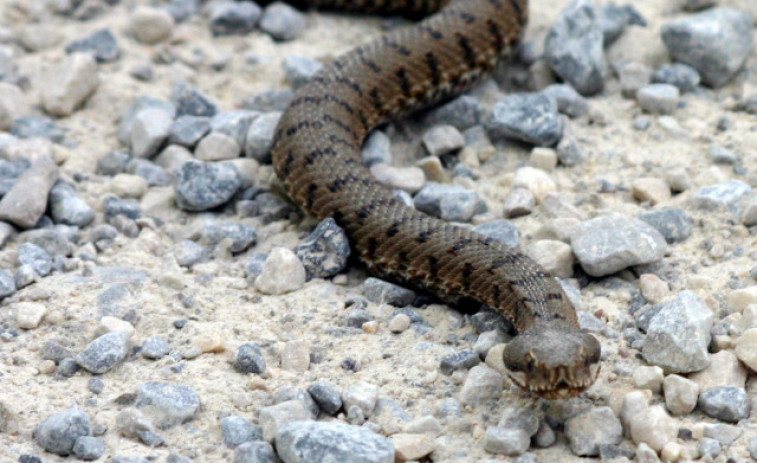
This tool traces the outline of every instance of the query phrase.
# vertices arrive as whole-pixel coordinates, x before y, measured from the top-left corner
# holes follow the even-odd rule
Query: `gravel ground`
[[[1,0],[0,15],[0,462],[110,461],[115,463],[172,462],[456,461],[695,461],[744,462],[757,458],[757,432],[751,410],[757,408],[757,126],[757,58],[754,28],[757,6],[752,0],[638,0],[626,6],[605,2],[532,0],[530,22],[519,57],[466,95],[373,133],[362,154],[373,173],[416,208],[521,247],[558,277],[579,308],[581,325],[601,339],[603,368],[595,385],[576,399],[548,402],[525,393],[506,380],[500,353],[512,334],[506,321],[488,310],[462,311],[369,276],[351,259],[344,234],[330,219],[317,224],[285,200],[270,164],[271,133],[294,88],[327,60],[406,20],[293,10],[283,4],[126,0]]]

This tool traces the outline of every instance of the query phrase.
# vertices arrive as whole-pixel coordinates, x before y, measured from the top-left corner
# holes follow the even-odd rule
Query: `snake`
[[[549,400],[573,397],[592,386],[599,374],[601,346],[596,338],[579,327],[576,311],[559,282],[522,251],[478,233],[425,214],[404,203],[394,192],[375,179],[361,161],[361,147],[368,134],[378,125],[451,98],[467,90],[518,48],[528,18],[528,0],[299,0],[310,7],[423,16],[421,21],[394,29],[329,61],[296,91],[274,130],[272,156],[274,169],[290,197],[309,214],[320,219],[330,217],[343,228],[359,261],[376,276],[447,298],[463,298],[487,305],[511,320],[516,333],[504,349],[502,358],[507,376],[522,389]]]

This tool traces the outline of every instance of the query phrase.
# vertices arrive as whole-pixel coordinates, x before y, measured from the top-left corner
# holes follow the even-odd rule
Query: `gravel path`
[[[270,462],[516,461],[520,463],[587,460],[744,462],[757,459],[757,381],[757,47],[757,4],[751,0],[638,0],[624,6],[602,1],[531,0],[531,20],[519,58],[463,97],[373,132],[362,155],[373,174],[415,208],[521,247],[551,271],[578,303],[581,324],[603,342],[603,369],[595,385],[576,399],[547,402],[524,393],[506,379],[500,354],[512,335],[508,322],[486,308],[457,309],[368,275],[350,259],[347,238],[331,219],[316,224],[287,202],[269,164],[272,132],[293,91],[325,61],[406,20],[296,10],[282,3],[114,0],[2,1],[0,10],[0,462],[108,461],[113,463]]]

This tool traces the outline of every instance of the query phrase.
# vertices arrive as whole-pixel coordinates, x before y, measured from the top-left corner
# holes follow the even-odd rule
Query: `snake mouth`
[[[503,354],[503,358],[507,373],[511,380],[521,388],[549,400],[561,399],[574,397],[589,388],[596,380],[600,371],[600,360],[601,346],[595,337],[576,328],[568,326],[545,327],[541,326],[518,335],[508,343]]]
[[[594,363],[582,368],[562,366],[557,368],[543,369],[538,369],[530,374],[522,371],[515,371],[507,370],[508,377],[521,388],[547,400],[565,399],[574,397],[586,390],[595,382],[601,369],[599,363]]]

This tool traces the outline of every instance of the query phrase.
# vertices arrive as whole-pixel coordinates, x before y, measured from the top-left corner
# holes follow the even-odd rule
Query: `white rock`
[[[277,247],[272,250],[266,260],[261,273],[255,280],[255,287],[264,294],[279,295],[294,291],[302,288],[306,280],[306,272],[302,263],[299,259],[291,250],[281,247]]]
[[[672,374],[666,377],[663,382],[664,395],[666,405],[671,414],[676,415],[686,415],[692,411],[696,407],[699,391],[699,385],[695,382],[678,375]]]
[[[112,177],[108,185],[110,191],[118,197],[137,198],[141,198],[147,191],[149,187],[148,181],[144,178],[140,176],[131,174],[119,173]]]
[[[757,285],[754,285],[744,288],[733,290],[728,294],[726,301],[726,306],[730,312],[741,312],[748,306],[752,304],[757,304]]]
[[[459,394],[460,402],[464,405],[478,405],[490,400],[499,398],[502,392],[503,384],[503,376],[495,370],[485,365],[477,365],[469,370]]]
[[[412,166],[408,167],[396,167],[386,164],[375,164],[370,169],[373,176],[380,182],[390,187],[402,190],[412,194],[416,192],[422,188],[425,182],[425,175],[423,170],[419,167]]]
[[[342,398],[344,411],[348,409],[352,406],[358,407],[363,413],[364,417],[371,417],[379,397],[379,386],[362,381],[358,381],[342,391]]]
[[[223,133],[217,132],[212,132],[200,140],[195,150],[195,157],[200,160],[205,161],[216,161],[234,159],[239,156],[241,149],[236,140],[232,137]]]
[[[409,316],[405,314],[398,314],[389,321],[388,327],[391,332],[396,333],[400,333],[406,331],[410,327],[411,321]]]
[[[56,67],[53,73],[49,75],[41,86],[41,102],[44,109],[51,114],[58,116],[66,116],[72,114],[88,97],[94,93],[100,82],[95,61],[91,55],[82,53],[73,53],[64,59],[60,65]]]
[[[293,340],[287,342],[281,352],[281,365],[282,369],[301,373],[308,370],[310,363],[310,344],[305,340]]]
[[[154,44],[168,39],[173,35],[174,27],[174,19],[168,12],[162,9],[144,6],[139,6],[133,13],[130,19],[130,28],[136,39],[141,42],[147,44]]]
[[[0,82],[0,130],[7,131],[10,127],[13,120],[31,113],[31,108],[22,90],[17,86],[4,82]]]
[[[43,317],[46,313],[46,307],[42,304],[34,302],[18,302],[12,305],[16,312],[16,322],[19,328],[24,329],[33,329],[39,326]]]
[[[533,243],[528,247],[528,255],[554,276],[561,278],[570,278],[573,274],[573,266],[575,259],[573,255],[571,246],[561,241],[553,240],[541,240]]]
[[[742,333],[738,340],[736,341],[735,350],[736,356],[753,371],[757,371],[757,328],[751,328]]]
[[[642,389],[648,389],[655,393],[660,393],[664,376],[663,373],[663,369],[657,366],[641,366],[634,369],[633,376],[633,380],[635,387]]]
[[[643,177],[633,181],[631,188],[632,193],[635,198],[640,201],[648,201],[654,204],[664,203],[671,199],[671,192],[668,183],[664,180],[659,178]]]
[[[635,444],[644,443],[659,452],[668,442],[675,442],[678,430],[678,425],[674,419],[669,416],[661,406],[651,406],[633,415],[630,420],[630,435]]]
[[[711,355],[710,364],[703,370],[689,375],[688,378],[698,384],[700,391],[705,391],[715,387],[726,386],[732,386],[741,388],[745,387],[747,375],[747,370],[739,361],[736,354],[728,350],[723,350]]]
[[[532,167],[522,167],[516,171],[510,188],[525,188],[531,191],[538,203],[550,192],[554,191],[557,188],[554,182],[547,173],[540,169]]]

